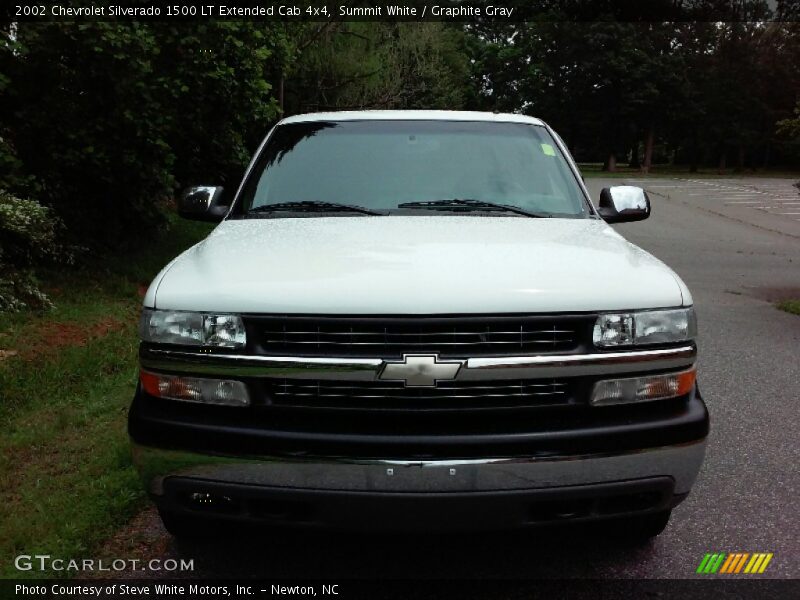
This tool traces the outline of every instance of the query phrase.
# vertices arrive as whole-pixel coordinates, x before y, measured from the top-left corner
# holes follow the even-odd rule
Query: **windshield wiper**
[[[296,201],[292,202],[287,202],[263,205],[252,208],[248,212],[252,213],[259,212],[353,212],[368,215],[382,215],[383,213],[374,210],[359,206],[321,201]]]
[[[544,218],[549,215],[532,212],[516,206],[496,203],[473,199],[447,199],[441,200],[410,202],[399,204],[397,208],[414,208],[438,210],[469,211],[503,211],[510,212],[533,218]]]

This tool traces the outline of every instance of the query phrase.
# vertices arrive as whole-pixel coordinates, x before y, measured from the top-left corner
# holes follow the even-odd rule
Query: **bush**
[[[14,311],[25,307],[42,308],[51,306],[48,297],[40,290],[35,273],[37,267],[58,262],[71,261],[71,254],[59,244],[58,239],[62,225],[49,208],[42,206],[34,201],[17,198],[4,190],[0,190],[0,313]]]

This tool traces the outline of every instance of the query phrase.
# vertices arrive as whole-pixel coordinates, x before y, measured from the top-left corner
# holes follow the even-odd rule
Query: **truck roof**
[[[321,121],[380,120],[428,120],[461,121],[510,122],[543,125],[542,121],[536,118],[520,114],[471,111],[421,110],[364,110],[358,111],[320,112],[295,115],[286,118],[281,121],[282,124]]]

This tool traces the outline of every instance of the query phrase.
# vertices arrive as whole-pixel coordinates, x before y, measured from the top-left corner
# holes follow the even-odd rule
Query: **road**
[[[800,577],[800,529],[797,500],[800,490],[800,317],[777,310],[770,301],[786,297],[800,298],[800,203],[800,194],[790,180],[647,180],[624,181],[648,188],[654,211],[649,221],[617,226],[624,236],[666,262],[684,279],[694,294],[700,329],[699,378],[713,420],[707,458],[693,493],[674,513],[668,529],[655,540],[641,547],[580,531],[564,530],[540,534],[385,537],[258,532],[213,542],[176,542],[164,532],[152,510],[140,515],[133,526],[139,533],[122,532],[111,548],[120,547],[119,540],[138,536],[142,545],[164,557],[194,559],[196,577],[447,578],[684,578],[691,577],[705,552],[771,552],[775,555],[764,577]],[[587,183],[595,199],[604,185],[621,185],[624,180],[589,179]]]

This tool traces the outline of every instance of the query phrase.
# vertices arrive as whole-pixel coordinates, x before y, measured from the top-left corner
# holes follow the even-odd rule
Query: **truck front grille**
[[[250,316],[245,318],[250,349],[256,354],[298,356],[348,356],[390,358],[398,358],[407,353],[435,353],[441,356],[458,357],[502,356],[578,351],[590,338],[594,317],[583,315],[554,316],[488,317],[309,317],[287,316]]]
[[[488,381],[459,381],[439,382],[436,387],[405,387],[402,382],[378,381],[349,381],[294,379],[266,379],[266,401],[276,407],[363,411],[384,411],[394,409],[409,411],[429,411],[474,410],[495,411],[504,409],[525,408],[565,405],[572,401],[575,393],[574,386],[567,380],[510,380]]]

